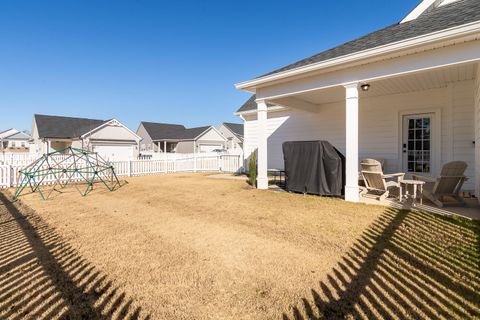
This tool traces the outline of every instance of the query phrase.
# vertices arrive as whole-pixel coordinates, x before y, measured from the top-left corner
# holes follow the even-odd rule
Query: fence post
[[[193,162],[194,162],[193,166],[193,170],[196,174],[197,170],[197,154],[194,149]]]
[[[222,172],[223,162],[223,155],[218,155],[217,160],[218,158],[218,166],[219,170],[218,171]]]
[[[127,174],[130,178],[132,175],[132,161],[129,159],[127,162]]]
[[[177,156],[175,155],[173,159],[173,171],[175,174],[176,170],[176,164]]]
[[[12,166],[13,165],[9,164],[6,171],[6,177],[7,187],[11,187],[13,186],[12,181]]]

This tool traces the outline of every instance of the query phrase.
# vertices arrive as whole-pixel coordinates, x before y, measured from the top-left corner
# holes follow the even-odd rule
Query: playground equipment
[[[17,187],[14,196],[14,200],[17,200],[20,195],[28,185],[33,192],[38,192],[45,201],[59,185],[61,189],[70,184],[75,186],[82,196],[86,196],[92,189],[95,182],[102,183],[106,186],[109,191],[113,191],[120,183],[118,179],[113,166],[99,156],[97,153],[71,147],[67,147],[44,155],[19,171],[19,175]],[[83,191],[79,188],[86,183],[86,187]],[[45,196],[45,190],[51,188],[49,193]]]

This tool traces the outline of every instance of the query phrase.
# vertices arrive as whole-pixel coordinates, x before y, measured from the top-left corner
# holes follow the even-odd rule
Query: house
[[[0,139],[2,139],[13,134],[15,134],[19,132],[20,131],[14,128],[11,128],[0,132]]]
[[[103,120],[35,114],[33,118],[32,130],[33,152],[40,153],[46,153],[63,149],[69,146],[88,150],[96,152],[106,160],[115,161],[121,161],[131,159],[135,159],[138,155],[138,148],[141,138],[124,125],[115,119]]]
[[[0,150],[5,151],[24,151],[28,150],[29,146],[30,135],[26,133],[13,128],[0,132]]]
[[[244,124],[230,123],[225,122],[219,127],[218,131],[227,139],[227,150],[242,150],[243,146],[244,134]]]
[[[258,155],[258,189],[268,188],[267,168],[283,168],[282,145],[283,141],[308,140],[328,140],[346,156],[346,175],[345,200],[359,202],[359,161],[364,158],[382,158],[387,172],[419,173],[438,176],[444,163],[454,160],[462,160],[468,163],[467,175],[469,179],[463,189],[473,191],[480,197],[480,0],[424,0],[400,22],[352,41],[253,79],[237,84],[237,88],[254,94],[236,113],[244,119],[245,133],[244,151],[247,156],[257,149]]]
[[[226,145],[226,140],[218,130],[211,126],[207,126],[192,128],[186,128],[182,125],[175,124],[157,123],[142,121],[139,126],[136,132],[142,138],[141,151],[162,152],[190,153],[203,152],[209,152],[215,150],[224,149]]]

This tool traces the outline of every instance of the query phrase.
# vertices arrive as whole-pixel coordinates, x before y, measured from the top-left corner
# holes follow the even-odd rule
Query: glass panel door
[[[405,116],[404,120],[403,137],[403,154],[404,170],[410,173],[419,173],[430,174],[431,171],[432,155],[431,149],[432,145],[431,131],[432,133],[432,115],[413,115]]]

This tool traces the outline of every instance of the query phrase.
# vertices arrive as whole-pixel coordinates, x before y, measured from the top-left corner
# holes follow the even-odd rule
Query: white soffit
[[[447,87],[449,83],[471,80],[475,78],[475,64],[464,64],[458,66],[422,72],[396,77],[384,79],[372,82],[369,92],[360,92],[361,97],[372,97],[420,91]],[[303,93],[293,96],[306,102],[319,105],[334,102],[343,101],[345,97],[345,89],[340,86]]]

